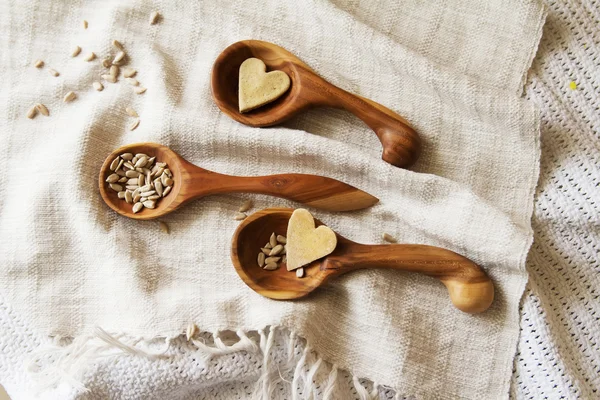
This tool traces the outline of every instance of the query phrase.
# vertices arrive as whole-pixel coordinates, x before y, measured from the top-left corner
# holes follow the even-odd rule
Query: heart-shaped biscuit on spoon
[[[242,113],[247,112],[276,100],[287,91],[290,86],[290,78],[284,71],[274,71],[267,73],[265,64],[262,60],[255,58],[249,58],[242,63],[239,70],[239,111]]]
[[[287,261],[287,270],[291,271],[301,267],[330,254],[335,250],[337,243],[337,238],[333,230],[323,224],[315,229],[315,222],[313,217],[310,212],[304,209],[296,209],[292,214],[289,220],[287,231],[287,243],[286,247]]]

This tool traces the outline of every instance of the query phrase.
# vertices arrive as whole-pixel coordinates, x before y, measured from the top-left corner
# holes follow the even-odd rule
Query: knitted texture
[[[50,397],[182,397],[214,386],[219,395],[229,393],[219,385],[251,381],[251,392],[266,399],[286,384],[294,398],[323,386],[322,397],[343,386],[343,369],[353,373],[350,386],[361,399],[385,385],[403,394],[426,398],[496,398],[506,395],[518,336],[519,304],[527,279],[525,260],[533,235],[531,227],[532,200],[539,167],[539,122],[532,103],[522,98],[522,83],[537,48],[545,13],[540,2],[529,0],[422,2],[308,2],[239,0],[234,2],[85,2],[3,2],[0,44],[0,116],[0,214],[0,283],[8,320],[24,321],[25,330],[9,328],[2,339],[28,337],[41,345],[28,364],[30,373]],[[455,310],[440,282],[417,274],[369,270],[346,275],[301,302],[278,302],[263,298],[244,285],[230,265],[230,238],[237,225],[232,216],[247,195],[221,195],[199,200],[166,217],[172,234],[162,235],[156,223],[128,220],[109,210],[98,195],[97,176],[102,161],[117,145],[152,140],[169,146],[191,162],[219,172],[240,175],[298,172],[326,175],[364,189],[381,200],[374,208],[354,213],[315,212],[316,216],[347,238],[364,243],[378,243],[383,230],[405,243],[423,243],[452,249],[481,265],[494,281],[497,298],[488,312],[474,316]],[[268,40],[286,47],[333,84],[384,104],[408,119],[423,138],[423,154],[411,172],[381,162],[381,147],[372,131],[356,118],[340,110],[312,110],[278,128],[258,129],[240,125],[221,113],[210,98],[209,75],[213,60],[229,43],[248,38]],[[122,81],[96,93],[91,84],[104,71],[99,61],[110,53],[111,39],[121,41],[147,92],[138,96]],[[213,334],[187,345],[179,336],[190,322]],[[25,118],[27,111],[36,101],[48,105],[50,117]],[[257,195],[256,208],[298,205]],[[141,116],[140,126],[131,133],[125,106],[133,106]],[[310,350],[287,351],[298,335],[306,340]],[[147,19],[153,8],[162,13],[158,24],[150,26]],[[61,99],[70,89],[78,93],[75,102],[63,103]],[[80,57],[69,57],[74,44],[84,48]],[[225,343],[220,339],[229,329],[239,334]],[[99,59],[88,63],[81,58],[93,50]],[[38,57],[47,63],[42,70],[31,66]],[[36,386],[22,381],[21,389],[34,390]],[[72,338],[48,342],[48,335]],[[59,70],[60,77],[50,76],[48,68]],[[145,371],[132,380],[129,371]],[[236,386],[231,393],[244,397]]]

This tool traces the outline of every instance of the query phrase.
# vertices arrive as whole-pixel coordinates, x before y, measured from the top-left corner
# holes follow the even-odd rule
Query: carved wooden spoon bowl
[[[285,235],[289,219],[294,209],[263,209],[251,215],[240,224],[233,236],[231,254],[234,267],[241,278],[251,289],[264,296],[279,300],[291,300],[303,297],[325,284],[330,279],[353,270],[365,268],[388,268],[421,273],[439,279],[447,288],[452,302],[457,309],[469,313],[479,313],[488,309],[494,299],[494,287],[491,280],[480,267],[468,259],[449,250],[432,246],[403,244],[366,245],[353,242],[336,233],[338,243],[333,253],[304,267],[305,278],[297,278],[295,272],[286,270],[286,265],[282,263],[279,269],[272,271],[264,270],[257,265],[258,251],[267,243],[272,232]],[[315,220],[316,227],[323,224],[319,221]]]
[[[242,177],[221,174],[204,169],[190,163],[166,146],[153,143],[140,143],[123,146],[117,149],[108,156],[101,167],[98,184],[102,198],[110,208],[124,216],[141,220],[154,219],[173,211],[187,202],[197,198],[219,193],[254,193],[270,195],[295,201],[317,208],[333,211],[346,211],[366,208],[378,202],[377,198],[352,186],[331,178],[305,174],[283,174],[264,176]],[[119,199],[116,192],[109,188],[105,180],[111,174],[110,163],[122,153],[143,153],[156,158],[157,161],[166,163],[173,174],[174,185],[170,193],[158,201],[154,209],[144,209],[138,213],[133,213],[131,204],[126,203],[123,199]]]
[[[311,107],[326,106],[345,109],[364,121],[377,135],[383,146],[382,160],[399,167],[408,167],[416,161],[420,153],[421,143],[419,136],[404,118],[387,108],[373,101],[345,91],[331,84],[319,76],[298,58],[283,48],[271,43],[257,40],[245,40],[230,45],[218,56],[213,66],[211,80],[212,95],[217,105],[224,113],[241,123],[252,126],[261,127],[278,124]],[[273,102],[244,114],[239,112],[238,95],[238,78],[240,65],[247,59],[254,57],[262,60],[269,70],[280,70],[286,72],[291,79],[291,87],[286,93]]]

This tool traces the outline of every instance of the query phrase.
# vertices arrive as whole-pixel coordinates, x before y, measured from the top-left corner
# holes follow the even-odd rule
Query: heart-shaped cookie
[[[241,64],[239,72],[239,111],[242,113],[252,110],[275,100],[286,92],[290,85],[290,78],[284,71],[273,71],[266,74],[266,66],[262,60],[255,58],[249,58]]]
[[[337,244],[337,238],[335,233],[329,228],[323,225],[316,228],[313,217],[310,212],[304,209],[296,209],[293,213],[289,220],[287,231],[287,241],[286,250],[288,271],[294,270],[332,253]]]

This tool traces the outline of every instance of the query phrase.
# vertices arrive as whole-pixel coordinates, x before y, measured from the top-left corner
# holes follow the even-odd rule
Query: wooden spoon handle
[[[494,289],[492,281],[480,267],[468,259],[452,251],[437,247],[422,245],[397,244],[393,245],[365,245],[340,243],[337,245],[348,248],[336,249],[336,253],[343,254],[338,256],[333,255],[326,258],[323,264],[323,268],[332,269],[334,274],[341,274],[355,269],[368,268],[390,268],[421,273],[438,279],[447,287],[452,303],[460,310],[469,313],[477,313],[482,312],[489,308],[494,298]]]
[[[383,146],[382,159],[395,166],[405,168],[411,166],[418,158],[421,148],[421,141],[419,136],[406,120],[396,113],[376,102],[348,92],[328,82],[308,69],[298,69],[302,77],[303,86],[307,92],[311,92],[311,96],[305,96],[314,104],[342,108],[352,113],[363,121],[375,132]]]
[[[242,177],[210,173],[204,171],[197,180],[192,179],[192,192],[196,187],[196,193],[190,193],[195,197],[211,194],[236,192],[241,193],[254,193],[274,196],[291,200],[317,208],[332,211],[347,211],[367,208],[378,202],[377,198],[363,191],[352,186],[334,179],[315,175],[301,174],[285,174],[251,177]]]

